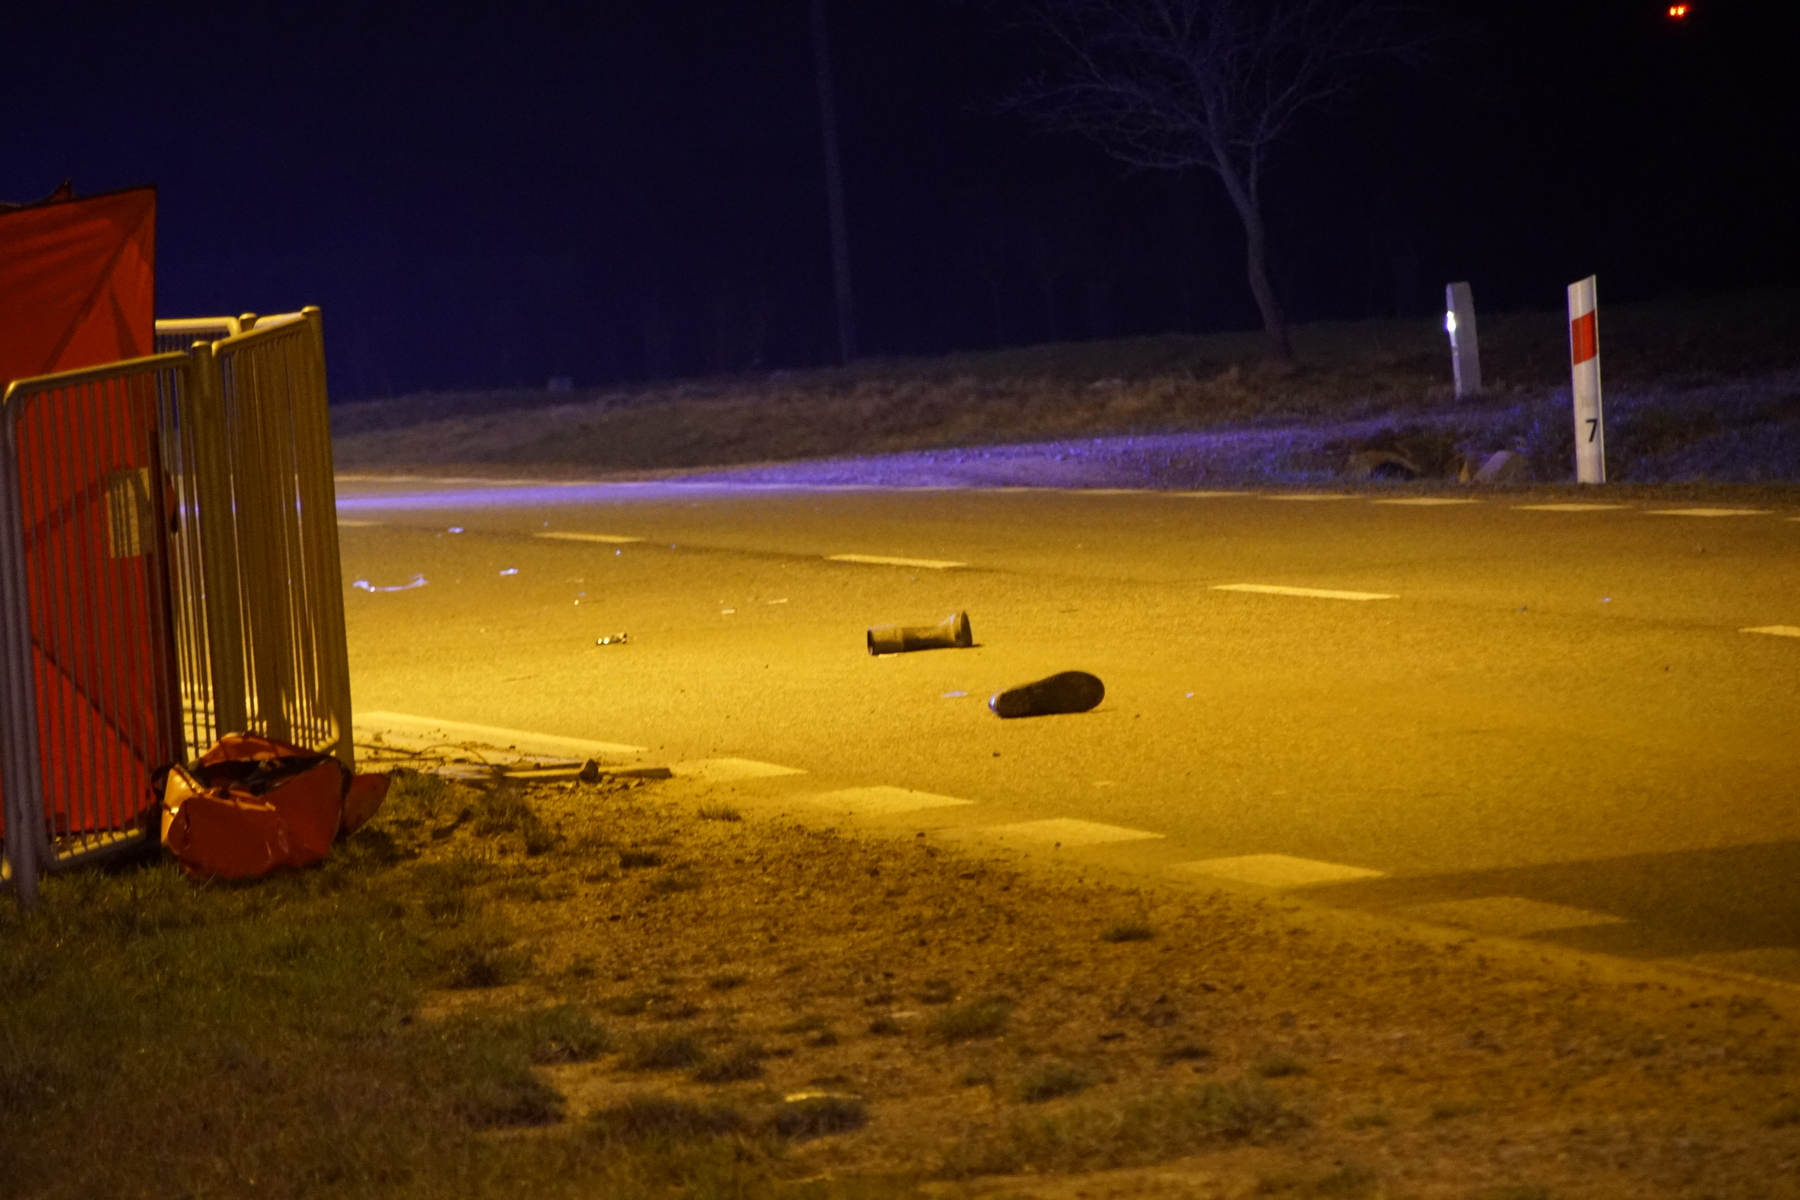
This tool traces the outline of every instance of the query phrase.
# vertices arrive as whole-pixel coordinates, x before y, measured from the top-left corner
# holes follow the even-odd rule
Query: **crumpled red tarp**
[[[139,188],[74,199],[65,187],[43,202],[20,206],[0,206],[0,387],[11,380],[146,356],[154,352],[154,240],[156,189]]]
[[[335,838],[354,831],[369,819],[384,800],[390,780],[383,774],[353,774],[337,760],[253,734],[227,735],[192,765],[170,767],[158,786],[163,796],[162,841],[191,876],[236,879],[254,878],[283,867],[302,867],[325,859]]]

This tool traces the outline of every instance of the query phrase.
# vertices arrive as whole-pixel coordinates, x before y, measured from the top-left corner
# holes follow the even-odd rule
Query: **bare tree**
[[[1420,43],[1405,30],[1401,0],[1025,0],[1030,25],[1046,38],[1055,52],[1054,72],[1026,90],[1019,102],[1054,127],[1088,135],[1124,162],[1143,168],[1177,170],[1204,168],[1216,173],[1244,227],[1248,281],[1263,320],[1268,356],[1283,363],[1293,358],[1287,318],[1269,275],[1262,188],[1271,149],[1291,131],[1297,116],[1343,95],[1376,63],[1410,57]]]

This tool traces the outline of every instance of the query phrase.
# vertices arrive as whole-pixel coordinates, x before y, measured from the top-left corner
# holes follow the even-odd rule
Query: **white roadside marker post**
[[[1596,277],[1590,276],[1568,287],[1577,482],[1584,484],[1605,483],[1604,431],[1597,329]]]
[[[1446,285],[1446,306],[1445,325],[1451,344],[1456,398],[1462,398],[1479,393],[1482,389],[1482,383],[1475,313],[1470,284],[1465,281]]]

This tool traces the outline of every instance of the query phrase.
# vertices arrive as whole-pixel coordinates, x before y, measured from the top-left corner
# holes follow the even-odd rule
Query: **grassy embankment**
[[[926,840],[847,837],[732,808],[698,785],[480,791],[410,774],[381,816],[319,869],[235,887],[192,884],[163,864],[50,880],[38,914],[0,907],[0,1193],[14,1196],[653,1197],[1150,1196],[1563,1197],[1787,1194],[1800,1127],[1794,1014],[1758,995],[1682,977],[1619,978],[1458,937],[1349,926],[1240,896],[1133,889],[948,853]]]
[[[1567,334],[1560,312],[1483,315],[1479,326],[1487,394],[1471,403],[1453,401],[1445,336],[1433,320],[1314,323],[1296,328],[1297,367],[1287,372],[1263,368],[1257,334],[1175,335],[861,363],[855,367],[556,394],[526,390],[431,394],[340,406],[333,415],[340,469],[531,467],[548,472],[597,475],[1118,434],[1212,431],[1281,425],[1310,427],[1317,436],[1296,439],[1290,461],[1246,467],[1245,474],[1330,472],[1351,449],[1401,449],[1433,474],[1454,474],[1464,455],[1511,447],[1527,454],[1540,481],[1568,475],[1572,433],[1567,411]],[[1778,292],[1607,306],[1601,317],[1612,479],[1623,480],[1800,480],[1800,293]],[[1381,418],[1381,428],[1334,434],[1332,425]]]

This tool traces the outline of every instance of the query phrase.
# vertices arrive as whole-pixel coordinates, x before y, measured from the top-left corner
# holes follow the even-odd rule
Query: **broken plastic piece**
[[[510,576],[517,575],[519,572],[517,568],[506,568],[508,569],[503,569],[498,573],[502,576]]]
[[[989,699],[989,707],[998,717],[1007,718],[1086,712],[1097,706],[1105,696],[1104,684],[1099,678],[1086,672],[1066,671],[1032,682],[997,692]]]
[[[967,611],[959,611],[933,626],[912,626],[890,625],[872,627],[867,630],[867,645],[869,654],[875,655],[899,653],[936,648],[967,648],[973,645],[972,630]]]
[[[355,580],[352,584],[352,588],[373,593],[394,592],[413,589],[426,586],[427,582],[425,575],[420,574],[414,576],[411,582],[401,585],[377,586],[365,579]]]
[[[621,632],[615,635],[603,636],[597,639],[596,644],[602,646],[620,644],[627,642],[629,635],[625,632]]]

